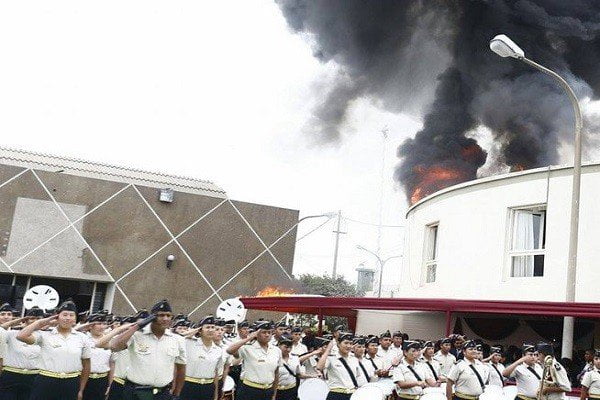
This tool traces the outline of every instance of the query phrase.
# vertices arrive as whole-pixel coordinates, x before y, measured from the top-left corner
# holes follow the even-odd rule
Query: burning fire
[[[413,191],[411,195],[411,204],[414,204],[419,201],[424,197],[440,189],[465,180],[466,178],[461,171],[445,167],[437,166],[433,166],[426,168],[422,166],[418,166],[413,169],[418,178],[418,186]]]
[[[511,171],[524,171],[526,169],[524,165],[520,164],[515,164],[517,165],[512,166]]]
[[[278,287],[273,286],[269,286],[259,291],[256,295],[256,297],[266,297],[287,296],[295,293],[294,291],[290,289],[286,289]]]

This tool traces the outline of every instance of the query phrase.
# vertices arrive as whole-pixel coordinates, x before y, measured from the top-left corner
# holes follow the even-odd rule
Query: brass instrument
[[[543,394],[544,388],[554,386],[556,385],[556,379],[557,375],[556,370],[554,366],[554,359],[551,355],[547,355],[544,359],[543,364],[543,370],[541,379],[540,384],[537,395],[537,400],[546,400],[548,396]]]

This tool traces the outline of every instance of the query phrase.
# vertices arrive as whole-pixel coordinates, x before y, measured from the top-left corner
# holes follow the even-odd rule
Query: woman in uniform
[[[30,345],[36,344],[40,346],[40,371],[34,382],[30,400],[75,400],[82,397],[90,372],[90,343],[86,335],[73,329],[77,319],[76,305],[71,301],[66,301],[59,306],[56,315],[36,321],[22,329],[17,335],[17,339]],[[40,330],[55,320],[59,322],[57,326],[47,331]]]
[[[468,340],[462,344],[462,354],[464,354],[464,358],[455,363],[449,372],[447,377],[446,394],[448,400],[477,400],[483,392],[489,377],[489,368],[476,359],[478,353],[476,341]],[[452,393],[453,385],[455,393]]]
[[[330,342],[324,352],[321,356],[317,365],[317,369],[324,372],[327,377],[327,381],[329,388],[329,392],[327,396],[327,400],[349,400],[352,394],[358,387],[358,378],[362,375],[357,358],[349,356],[353,345],[353,335],[350,333],[340,333],[337,344],[338,354],[334,356],[329,356],[334,345],[333,341]]]
[[[393,372],[393,380],[396,385],[396,391],[399,398],[407,400],[414,400],[420,398],[425,387],[430,386],[436,386],[437,384],[431,372],[424,362],[419,362],[422,347],[420,343],[416,341],[403,341],[402,345],[404,361],[395,368]]]
[[[215,398],[215,393],[218,389],[219,375],[222,374],[224,361],[223,354],[223,350],[213,342],[214,330],[215,332],[214,319],[212,316],[208,316],[199,321],[196,336],[186,338],[187,364],[185,381],[180,396],[180,400],[211,400]]]
[[[107,319],[105,314],[92,314],[87,321],[90,325],[89,330],[89,335],[91,351],[91,355],[90,359],[91,365],[90,376],[83,395],[83,400],[104,400],[108,389],[108,376],[111,369],[111,365],[110,361],[111,355],[111,351],[96,345],[96,340],[100,340],[106,334],[107,324]]]
[[[279,340],[279,349],[281,350],[282,358],[282,362],[279,367],[278,376],[278,384],[276,394],[276,400],[297,400],[298,385],[299,379],[318,378],[317,374],[310,375],[302,373],[301,365],[304,360],[310,358],[312,353],[305,354],[301,357],[291,354],[293,346],[293,338],[285,333]]]
[[[3,368],[2,374],[0,376],[0,400],[28,400],[35,378],[38,374],[40,349],[38,345],[30,345],[22,342],[17,339],[17,334],[21,331],[17,327],[6,332],[5,341],[5,350]],[[43,316],[43,311],[36,307],[32,307],[27,313],[25,318],[13,320],[7,324],[12,325],[23,322],[27,325],[39,319]]]
[[[245,339],[239,340],[228,347],[227,353],[242,360],[242,380],[236,397],[243,400],[272,400],[274,391],[278,384],[278,369],[281,362],[281,350],[270,344],[273,328],[272,322],[258,321],[255,325],[256,330]]]
[[[596,349],[594,352],[593,365],[592,369],[585,373],[582,380],[581,395],[581,400],[586,400],[587,398],[594,399],[600,399],[600,350]]]

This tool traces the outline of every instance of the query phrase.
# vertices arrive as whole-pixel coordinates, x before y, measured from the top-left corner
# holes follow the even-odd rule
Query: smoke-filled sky
[[[345,140],[341,132],[350,105],[357,99],[366,97],[387,111],[422,115],[424,126],[414,137],[407,140],[398,148],[398,157],[402,160],[394,175],[403,184],[408,198],[413,202],[441,188],[476,177],[479,169],[488,161],[486,171],[491,174],[506,167],[517,170],[556,164],[559,160],[559,148],[572,132],[573,120],[571,106],[562,89],[548,77],[515,60],[503,60],[489,50],[488,43],[497,34],[506,33],[524,48],[527,56],[557,71],[569,81],[582,99],[597,97],[600,85],[600,3],[592,0],[481,0],[477,1],[395,0],[368,1],[360,0],[277,0],[290,28],[308,38],[316,58],[324,62],[333,61],[343,67],[307,123],[306,131],[313,139],[327,145]],[[478,143],[473,133],[482,126],[487,128],[493,139],[493,151],[489,155]]]
[[[562,93],[549,81],[507,59],[500,59],[488,51],[489,36],[501,31],[512,36],[532,57],[544,62],[554,62],[549,49],[540,52],[531,50],[538,41],[561,55],[551,66],[559,68],[566,63],[577,79],[579,94],[589,93],[598,85],[595,59],[600,52],[595,41],[595,25],[589,21],[594,14],[542,19],[529,28],[535,31],[503,29],[502,21],[493,22],[497,28],[482,31],[496,13],[486,11],[481,2],[471,11],[445,8],[427,0],[421,4],[407,1],[316,1],[303,9],[301,3],[270,1],[106,0],[92,3],[79,0],[0,2],[0,144],[212,180],[223,187],[232,198],[300,210],[302,216],[340,210],[351,219],[344,222],[338,272],[355,281],[357,265],[376,266],[372,257],[356,248],[358,244],[373,250],[377,247],[377,229],[363,223],[378,223],[380,189],[383,188],[383,257],[401,255],[406,196],[394,177],[398,147],[429,125],[426,116],[438,94],[447,93],[470,107],[464,120],[449,119],[471,129],[465,140],[462,132],[455,132],[461,156],[480,164],[481,153],[469,138],[474,139],[489,154],[482,169],[491,174],[503,167],[489,160],[491,154],[500,162],[511,153],[501,147],[516,140],[494,141],[493,136],[507,136],[512,131],[501,127],[522,126],[527,120],[508,121],[505,116],[539,108],[553,117],[546,122],[552,128],[556,110],[563,114],[568,128],[569,109]],[[293,272],[326,273],[332,270],[334,220],[298,243]],[[501,17],[512,22],[518,13],[537,15],[529,2],[519,2]],[[398,283],[400,260],[395,259],[385,266],[386,285]],[[470,49],[478,54],[467,62],[480,64],[477,71],[456,63],[457,52]],[[490,77],[487,86],[460,78],[465,74],[484,73]],[[316,228],[323,220],[307,220],[300,225],[300,236]],[[593,10],[581,2],[557,2],[566,12],[574,4],[578,10]],[[424,133],[413,145],[444,142]],[[570,149],[561,143],[559,162],[570,160]],[[352,30],[350,22],[358,21],[367,29],[367,35]],[[562,39],[555,31],[567,28],[577,33]],[[387,126],[388,138],[384,148],[380,131]],[[473,123],[484,123],[491,128],[471,130]],[[458,39],[457,27],[462,26],[468,38]],[[503,2],[486,2],[502,12]],[[461,18],[474,22],[471,27],[457,22]],[[570,133],[556,128],[559,139]],[[547,34],[533,28],[544,23]],[[325,28],[336,29],[337,35],[328,35]],[[438,108],[439,113],[453,113],[452,109]],[[369,9],[361,10],[355,7],[369,3]],[[389,11],[390,5],[406,5]]]

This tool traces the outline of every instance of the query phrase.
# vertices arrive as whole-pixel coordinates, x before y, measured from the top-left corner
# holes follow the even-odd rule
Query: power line
[[[347,217],[343,217],[345,220],[353,222],[377,227],[381,226],[383,228],[403,228],[406,226],[402,225],[380,225],[376,223],[365,222],[363,221],[352,219]]]
[[[319,229],[328,223],[332,218],[329,218],[320,224],[318,226],[302,236],[295,241],[298,242],[307,236],[311,234]]]

